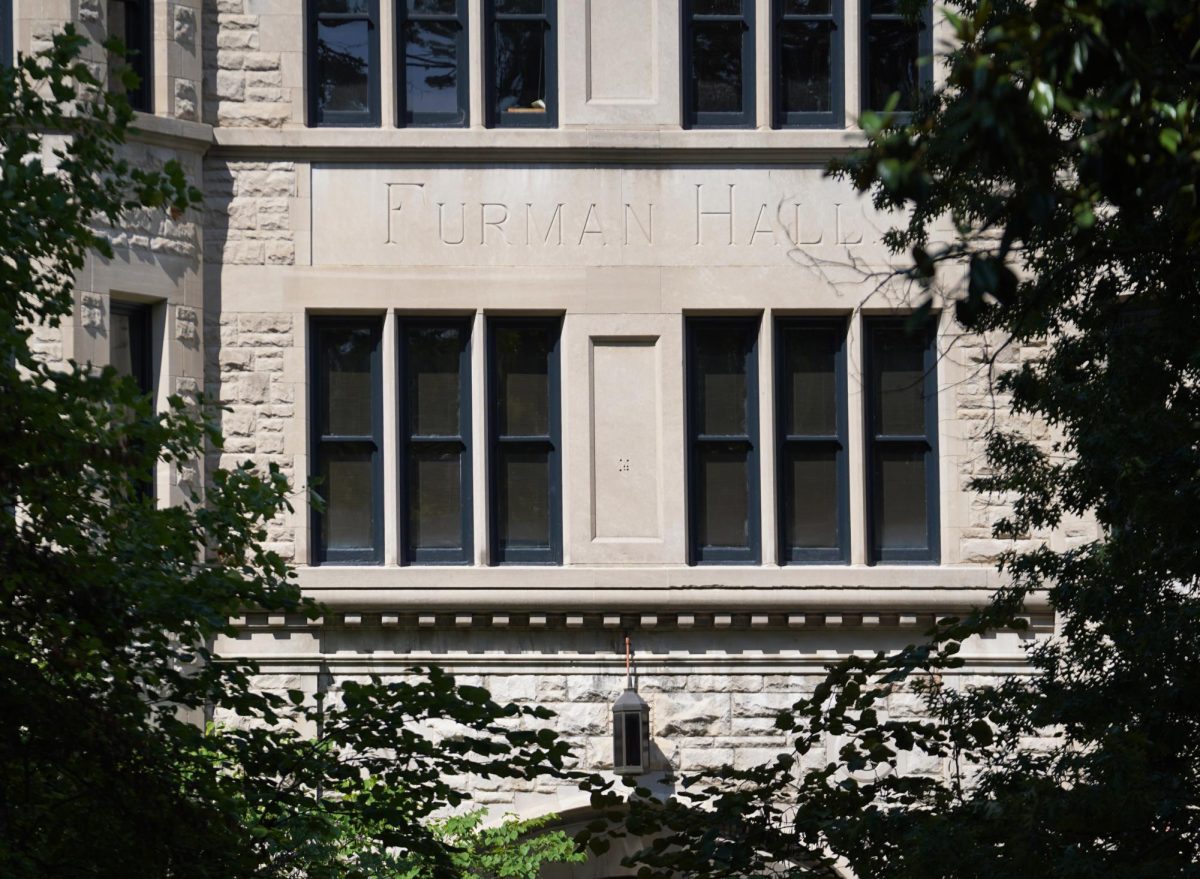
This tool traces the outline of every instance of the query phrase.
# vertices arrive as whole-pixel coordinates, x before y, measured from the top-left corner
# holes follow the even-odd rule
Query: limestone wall
[[[688,628],[662,618],[649,628],[628,614],[606,628],[600,618],[585,617],[569,628],[567,617],[513,614],[499,627],[488,617],[473,616],[469,622],[447,615],[430,615],[423,624],[416,616],[355,615],[327,617],[322,626],[252,615],[240,621],[240,637],[217,645],[223,651],[257,657],[263,670],[259,683],[264,689],[316,691],[319,658],[332,677],[326,704],[335,704],[343,682],[377,674],[385,681],[405,678],[408,664],[437,664],[454,674],[459,683],[486,687],[498,701],[544,705],[558,715],[548,723],[572,746],[571,768],[602,772],[612,769],[611,705],[625,687],[623,656],[625,634],[633,639],[637,690],[650,706],[651,771],[642,778],[661,793],[669,793],[681,774],[732,765],[743,769],[771,760],[786,747],[786,737],[773,725],[776,715],[810,693],[823,678],[823,665],[848,649],[895,649],[917,634],[915,627],[892,624],[874,632],[837,631],[821,622],[793,628],[774,620],[751,629],[749,619],[735,615],[729,628],[714,627],[713,617],[702,617]],[[478,802],[501,812],[512,810],[526,816],[585,808],[588,799],[572,787],[551,781],[517,782],[475,778],[461,780]],[[1022,671],[1022,637],[1005,633],[990,643],[978,642],[966,646],[967,668],[945,679],[950,687],[967,688]],[[921,707],[916,695],[901,689],[886,698],[882,718],[915,718]],[[950,770],[943,759],[906,755],[900,768],[907,773],[942,777]],[[806,756],[806,765],[819,766],[835,760],[840,742],[830,736],[824,748]],[[1046,620],[1038,619],[1035,628],[1044,633]]]

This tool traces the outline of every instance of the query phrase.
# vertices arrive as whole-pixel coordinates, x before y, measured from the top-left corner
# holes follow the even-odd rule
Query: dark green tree
[[[284,561],[263,548],[267,523],[286,506],[287,483],[277,470],[215,470],[205,491],[179,507],[159,508],[144,490],[145,476],[158,461],[187,464],[221,441],[213,408],[202,399],[171,398],[168,412],[156,412],[134,384],[109,368],[40,359],[30,345],[37,326],[58,327],[72,311],[74,278],[91,254],[114,255],[104,232],[132,209],[194,210],[200,198],[174,162],[157,171],[138,170],[120,156],[133,115],[124,97],[106,94],[81,55],[87,41],[68,27],[46,50],[0,70],[0,875],[7,877],[373,877],[404,874],[416,862],[430,876],[459,875],[452,845],[427,821],[436,810],[466,801],[454,780],[474,775],[524,778],[561,769],[565,748],[550,730],[537,729],[548,711],[494,703],[488,694],[432,669],[392,682],[346,683],[318,702],[298,691],[282,696],[255,689],[253,663],[215,660],[210,647],[232,616],[257,608],[316,616],[320,609],[303,599]],[[204,709],[224,722],[204,729],[188,719]]]
[[[953,0],[946,14],[956,41],[945,60],[946,84],[906,120],[871,114],[862,119],[870,146],[835,170],[881,206],[909,212],[886,237],[894,252],[911,255],[901,281],[916,282],[917,323],[947,300],[964,327],[1006,346],[1041,346],[1042,354],[998,376],[997,389],[1018,416],[1037,417],[1054,431],[1050,449],[997,425],[987,440],[990,471],[974,488],[1017,498],[996,536],[1021,537],[1058,527],[1068,516],[1095,517],[1101,538],[1067,551],[1012,549],[1001,562],[1008,584],[970,618],[942,620],[926,642],[898,653],[837,664],[812,696],[778,719],[793,745],[769,766],[690,779],[680,798],[663,804],[635,791],[627,827],[631,833],[663,832],[639,860],[650,868],[706,877],[825,873],[838,863],[861,877],[1183,877],[1200,875],[1200,352],[1200,208],[1200,8],[1191,0]],[[942,684],[939,672],[958,666],[960,644],[972,635],[1020,625],[1020,607],[1035,590],[1047,593],[1061,628],[1028,650],[1033,675],[963,692]],[[886,697],[901,686],[922,694],[926,720],[889,718]],[[947,759],[946,778],[906,777],[895,770],[906,752]],[[844,743],[835,764],[813,766],[802,757],[822,750],[829,735]],[[934,234],[942,218],[952,220],[953,234]],[[612,791],[596,795],[600,803],[616,804]]]

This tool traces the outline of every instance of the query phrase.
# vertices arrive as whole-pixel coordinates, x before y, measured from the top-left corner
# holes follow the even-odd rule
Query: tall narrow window
[[[132,108],[144,112],[152,112],[151,97],[152,75],[152,0],[108,0],[106,8],[108,36],[121,39],[127,53],[125,59],[114,59],[114,66],[129,66],[140,80],[135,88],[127,90],[115,75],[110,75],[109,90],[117,93],[124,92]]]
[[[119,374],[133,379],[142,394],[152,398],[154,391],[153,343],[151,317],[153,308],[148,305],[112,301],[110,305],[110,363]],[[136,481],[138,496],[147,499],[154,498],[154,468],[152,464],[143,478]],[[145,448],[139,445],[138,450]]]
[[[401,104],[399,113],[402,124],[413,126],[465,126],[468,121],[468,91],[467,0],[401,0],[398,9],[399,37],[398,44],[403,62],[398,93]]]
[[[144,395],[152,394],[154,386],[153,380],[151,306],[113,301],[110,307],[111,318],[110,363],[120,374],[133,378]]]
[[[785,562],[843,562],[849,559],[846,360],[844,347],[845,323],[840,320],[779,320],[776,334],[778,455],[779,485],[780,559]]]
[[[308,81],[310,122],[315,125],[378,125],[380,120],[379,105],[379,55],[378,0],[309,0]]]
[[[13,32],[14,28],[12,0],[0,0],[0,67],[13,66],[15,59]]]
[[[491,110],[491,124],[498,126],[554,127],[557,123],[557,67],[556,0],[486,0],[489,11],[489,43],[490,65],[488,83],[488,99]]]
[[[774,0],[776,15],[774,26],[774,53],[777,126],[840,126],[843,118],[843,76],[842,0]]]
[[[469,564],[472,550],[471,501],[469,322],[465,320],[415,319],[404,320],[400,326],[402,473],[401,501],[404,512],[405,562],[412,564]]]
[[[932,44],[927,12],[915,21],[903,15],[902,0],[863,0],[862,13],[863,41],[862,106],[864,110],[883,110],[892,94],[900,94],[896,112],[910,112],[915,110],[928,69],[918,66],[918,58],[931,53]]]
[[[696,127],[751,127],[754,123],[754,72],[753,0],[688,0],[685,23],[685,70],[687,123]]]
[[[381,369],[379,348],[381,321],[375,318],[321,318],[311,321],[311,387],[310,422],[312,426],[311,475],[325,509],[313,514],[315,562],[348,564],[370,564],[382,561]]]
[[[866,392],[869,470],[870,542],[872,562],[937,562],[939,557],[937,502],[938,497],[936,363],[933,331],[910,332],[903,319],[881,318],[866,321]]]
[[[689,401],[690,539],[692,563],[758,563],[760,559],[757,403],[757,319],[725,318],[693,318],[688,321],[688,397]]]
[[[556,319],[493,319],[490,325],[490,404],[492,539],[494,561],[504,564],[561,564],[561,513],[560,414],[558,352],[560,321]]]

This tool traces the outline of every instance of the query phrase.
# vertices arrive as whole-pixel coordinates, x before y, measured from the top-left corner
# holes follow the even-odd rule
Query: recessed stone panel
[[[659,374],[658,339],[593,339],[591,356],[593,512],[593,540],[657,540],[661,538],[661,509],[659,501],[661,480]]]
[[[587,101],[592,104],[618,104],[651,102],[656,98],[656,63],[657,26],[654,0],[587,0]]]

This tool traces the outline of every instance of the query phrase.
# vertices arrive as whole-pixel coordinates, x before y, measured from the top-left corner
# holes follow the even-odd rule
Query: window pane
[[[320,450],[322,483],[316,489],[327,503],[322,517],[321,548],[326,555],[330,550],[371,550],[374,543],[374,496],[372,454],[370,449],[359,446],[324,444]]]
[[[319,0],[319,13],[348,14],[360,14],[365,16],[369,14],[370,0]]]
[[[459,59],[458,54],[458,39],[461,32],[460,24],[453,21],[432,21],[422,22],[410,21],[406,26],[405,108],[410,122],[415,114],[434,114],[462,118],[463,109],[459,105],[458,82]]]
[[[838,429],[837,408],[836,365],[840,341],[833,331],[794,329],[786,332],[783,337],[785,347],[784,358],[785,382],[790,385],[790,392],[785,399],[790,408],[784,426],[785,431],[793,435],[835,435]]]
[[[408,430],[412,436],[460,436],[461,379],[460,374],[462,342],[462,331],[456,327],[414,326],[407,330]]]
[[[120,375],[131,377],[135,376],[132,334],[132,316],[127,313],[121,313],[114,311],[111,315],[111,323],[112,335],[110,345],[110,363]]]
[[[368,436],[372,434],[373,387],[372,376],[372,362],[375,343],[373,330],[368,327],[328,327],[320,333],[326,394],[322,408],[320,429],[323,435]]]
[[[544,10],[544,0],[496,0],[496,12],[502,14],[541,14]]]
[[[641,762],[641,715],[632,713],[623,714],[624,740],[623,755],[624,759],[623,766],[638,766]]]
[[[739,21],[697,21],[693,27],[693,99],[695,112],[741,112],[743,88],[742,53],[743,23]]]
[[[833,21],[787,21],[780,23],[780,52],[782,100],[784,112],[828,112],[832,110],[833,90],[831,51],[833,31]]]
[[[882,445],[878,449],[877,479],[875,504],[876,528],[876,539],[879,549],[922,548],[928,546],[925,465],[925,451],[919,448]]]
[[[550,428],[549,403],[549,361],[551,342],[549,335],[543,328],[502,327],[495,329],[495,340],[499,402],[499,433],[508,436],[548,436]]]
[[[838,544],[838,482],[836,450],[831,448],[815,449],[793,444],[785,452],[785,478],[789,479],[785,501],[785,541],[787,546],[799,548],[836,548]]]
[[[365,113],[370,111],[369,66],[369,29],[367,20],[333,21],[318,20],[317,37],[318,96],[321,109],[326,112]]]
[[[749,512],[747,453],[743,450],[732,450],[701,443],[697,450],[700,465],[699,470],[698,500],[700,504],[698,546],[705,548],[716,547],[745,548],[749,546],[748,510]]]
[[[870,5],[870,15],[897,15],[901,14],[901,0],[871,0]]]
[[[499,542],[502,548],[550,548],[549,452],[545,451],[501,449],[499,462],[498,505],[499,516],[498,531]]]
[[[463,546],[461,492],[461,454],[458,450],[443,448],[426,448],[418,446],[410,449],[409,482],[409,545],[413,548],[458,548]]]
[[[917,62],[919,54],[918,28],[899,20],[891,21],[871,21],[868,28],[867,49],[869,66],[867,89],[867,106],[872,109],[882,109],[893,92],[900,92],[899,111],[910,111],[915,108],[919,85]]]
[[[878,330],[875,339],[874,363],[876,403],[876,433],[898,435],[926,435],[924,401],[925,369],[925,342],[920,336],[910,336],[901,328]]]
[[[515,114],[544,114],[546,110],[546,67],[545,48],[546,26],[543,21],[508,20],[495,22],[495,98],[497,112]]]
[[[457,15],[457,0],[407,0],[409,13],[420,14]]]
[[[743,0],[693,0],[693,13],[697,15],[741,15]]]
[[[697,379],[699,432],[708,435],[745,435],[747,431],[747,363],[748,353],[747,334],[739,328],[710,328],[695,331],[695,366]]]
[[[784,0],[784,15],[827,15],[832,14],[832,0]]]

